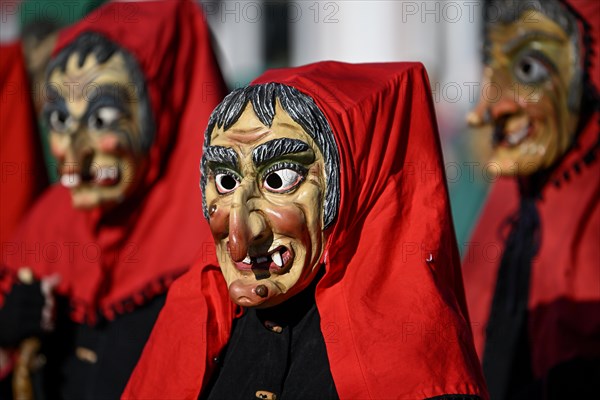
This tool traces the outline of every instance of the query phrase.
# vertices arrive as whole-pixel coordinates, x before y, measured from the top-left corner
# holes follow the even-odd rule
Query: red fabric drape
[[[1,198],[0,213],[0,242],[4,246],[11,246],[10,239],[23,216],[48,184],[48,180],[41,150],[36,118],[31,97],[31,92],[20,41],[10,44],[4,44],[0,46],[0,177]]]
[[[420,399],[446,394],[478,394],[486,398],[485,387],[473,346],[465,302],[458,255],[449,207],[440,147],[427,76],[423,67],[416,63],[365,64],[355,65],[333,62],[323,62],[302,67],[269,71],[253,83],[279,82],[296,88],[312,97],[328,119],[334,133],[341,160],[341,205],[326,246],[324,260],[326,271],[316,290],[316,300],[334,382],[341,398],[379,398]],[[164,309],[124,394],[123,399],[165,398],[176,399],[194,399],[210,379],[214,358],[227,342],[233,311],[218,268],[200,263],[173,286]],[[165,371],[177,371],[168,379],[164,379]]]
[[[600,357],[600,241],[600,170],[596,161],[588,164],[582,160],[599,138],[600,114],[596,111],[585,127],[579,132],[578,143],[556,167],[537,204],[541,222],[541,247],[532,265],[529,301],[529,330],[533,373],[538,378],[544,376],[553,365],[577,357]],[[505,220],[518,209],[519,195],[516,180],[502,179],[494,184],[471,239],[463,264],[465,286],[478,354],[483,357],[485,334],[505,238],[508,232],[500,230]],[[568,1],[569,5],[590,24],[593,41],[588,49],[592,63],[586,67],[592,82],[598,91],[600,80],[600,3],[595,1]]]
[[[114,2],[100,8],[60,34],[55,54],[83,32],[92,31],[102,34],[133,55],[144,75],[156,128],[155,137],[148,156],[150,166],[138,195],[115,210],[105,213],[100,210],[89,212],[72,209],[69,191],[57,185],[49,190],[36,206],[18,233],[14,247],[3,251],[3,264],[12,271],[24,266],[32,267],[37,278],[54,273],[62,275],[58,292],[69,296],[74,307],[73,317],[77,322],[93,318],[97,311],[112,319],[115,314],[129,311],[149,298],[164,291],[174,277],[188,269],[212,239],[200,208],[199,167],[203,134],[210,112],[225,95],[225,87],[212,50],[208,27],[197,5],[188,0],[166,1],[147,2]],[[10,274],[2,285],[6,291],[10,285]]]

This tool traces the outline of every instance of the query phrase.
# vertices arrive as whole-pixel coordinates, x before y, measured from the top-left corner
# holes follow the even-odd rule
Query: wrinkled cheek
[[[142,166],[136,164],[136,160],[129,158],[116,158],[111,162],[114,166],[119,168],[121,175],[121,182],[128,186],[135,187],[142,181],[141,171],[143,171]],[[112,166],[109,161],[108,165]]]
[[[59,142],[60,139],[55,138],[51,134],[49,144],[52,155],[60,161],[62,161],[65,157],[65,146],[60,143]]]
[[[98,141],[98,147],[101,152],[108,153],[116,153],[120,150],[122,150],[122,145],[120,144],[119,137],[113,134],[104,134]]]
[[[286,207],[274,207],[263,210],[272,229],[279,234],[294,238],[303,238],[307,237],[307,222],[305,214],[299,207],[293,206]]]

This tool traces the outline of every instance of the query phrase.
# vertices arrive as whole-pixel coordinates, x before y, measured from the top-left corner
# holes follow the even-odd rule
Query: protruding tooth
[[[111,179],[113,180],[117,179],[118,175],[118,170],[116,166],[105,166],[101,167],[98,167],[96,171],[96,181],[101,181],[105,179]]]
[[[528,127],[525,127],[520,130],[516,132],[511,133],[507,136],[507,140],[511,145],[515,145],[521,142],[527,135],[528,131]]]
[[[265,256],[261,257],[258,257],[256,261],[256,262],[260,264],[260,263],[264,263],[268,261],[268,257],[264,257]]]
[[[277,266],[281,268],[283,265],[283,261],[279,251],[276,251],[271,254],[272,261],[277,265]]]
[[[79,174],[63,174],[60,179],[61,184],[65,187],[68,188],[73,188],[79,186],[80,182],[81,182],[81,178]]]
[[[242,262],[249,265],[250,263],[251,265],[251,259],[249,255],[247,255],[245,259]]]

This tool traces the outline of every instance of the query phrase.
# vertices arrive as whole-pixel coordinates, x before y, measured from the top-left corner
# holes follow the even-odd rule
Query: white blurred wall
[[[480,0],[431,0],[427,1],[393,0],[297,0],[284,2],[287,6],[287,14],[279,17],[286,18],[289,28],[289,64],[293,66],[324,60],[336,60],[350,62],[419,61],[424,63],[430,76],[436,106],[443,117],[452,119],[469,108],[480,72]],[[230,86],[238,86],[252,79],[268,67],[264,59],[265,41],[266,5],[277,0],[202,0],[201,4],[207,16],[220,50],[220,62]]]
[[[285,4],[288,12],[278,17],[286,19],[288,30],[288,65],[293,66],[324,60],[334,60],[351,62],[422,61],[429,73],[444,153],[456,226],[459,242],[466,240],[482,200],[485,190],[480,179],[466,175],[473,156],[469,153],[465,115],[477,100],[481,65],[481,30],[482,0],[299,0],[283,2],[279,0],[242,1],[226,0],[201,0],[221,51],[220,61],[230,87],[237,87],[246,83],[270,66],[264,58],[267,4],[272,3]],[[255,12],[262,7],[262,18]]]
[[[0,43],[9,43],[18,39],[19,32],[18,17],[18,13],[17,11],[20,0],[0,0]]]
[[[292,24],[291,45],[291,65],[297,65],[328,59],[352,62],[395,61],[420,61],[424,63],[430,76],[436,104],[441,112],[450,116],[468,109],[473,97],[468,95],[479,78],[480,68],[479,44],[480,8],[479,1],[466,0],[454,1],[360,0],[323,1],[300,1],[295,3],[301,6],[303,18]]]
[[[419,15],[410,16],[405,12],[406,6],[418,8],[419,3],[389,0],[353,0],[351,1],[318,1],[296,2],[302,6],[304,18],[293,24],[291,45],[292,55],[292,64],[297,65],[320,60],[330,59],[351,62],[365,62],[411,60],[422,61],[430,71],[436,69],[441,46],[442,32],[441,26],[431,18],[431,23],[423,23]]]
[[[232,88],[241,86],[260,74],[264,69],[265,65],[264,54],[264,38],[265,8],[262,0],[243,1],[239,0],[208,0],[199,2],[209,23],[217,44],[217,51],[221,68],[228,83]]]

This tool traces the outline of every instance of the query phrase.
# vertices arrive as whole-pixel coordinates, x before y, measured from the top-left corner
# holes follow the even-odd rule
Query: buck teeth
[[[81,182],[81,178],[79,174],[63,174],[60,179],[61,184],[65,187],[68,188],[73,188],[78,186]]]
[[[271,256],[272,260],[278,267],[282,267],[283,265],[283,261],[281,255],[278,251],[274,251]]]
[[[515,145],[519,144],[527,135],[528,131],[528,126],[527,126],[516,132],[510,133],[507,136],[507,140],[509,144],[514,146]]]
[[[251,258],[247,255],[245,259],[242,262],[249,265],[252,263]]]
[[[118,170],[116,166],[111,166],[109,167],[99,167],[97,170],[96,176],[96,180],[99,181],[105,179],[116,179],[118,175]]]

